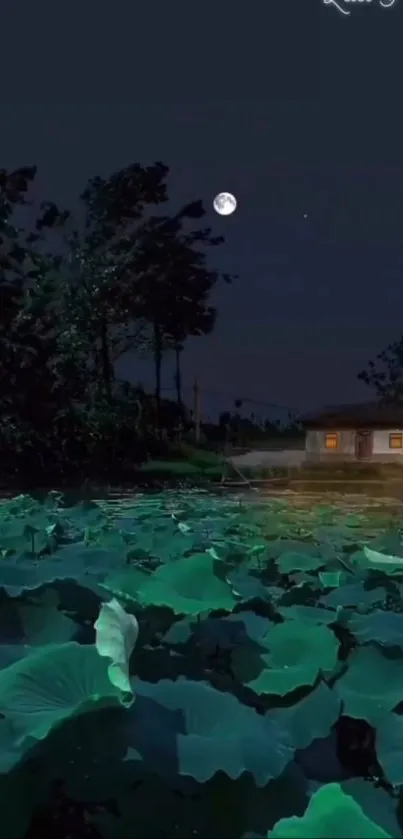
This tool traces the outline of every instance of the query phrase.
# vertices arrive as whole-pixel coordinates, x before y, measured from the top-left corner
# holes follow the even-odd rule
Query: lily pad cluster
[[[0,503],[0,837],[30,837],[35,829],[55,836],[64,817],[67,832],[96,837],[200,836],[205,837],[402,837],[403,767],[403,542],[398,517],[358,506],[295,505],[294,499],[256,499],[186,490],[68,506],[56,492],[40,502],[25,495]]]

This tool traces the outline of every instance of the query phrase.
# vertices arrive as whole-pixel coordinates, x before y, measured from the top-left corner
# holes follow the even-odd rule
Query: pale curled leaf
[[[126,613],[116,598],[102,605],[98,618],[94,625],[96,633],[95,645],[99,655],[111,658],[111,663],[108,669],[108,673],[111,683],[125,692],[131,692],[129,676],[129,661],[138,637],[139,629],[135,616]]]

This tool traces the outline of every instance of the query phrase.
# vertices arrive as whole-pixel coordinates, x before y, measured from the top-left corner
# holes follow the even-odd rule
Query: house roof
[[[365,403],[327,406],[319,410],[300,416],[299,420],[305,429],[338,428],[403,428],[403,404],[393,403],[386,403],[369,402]]]

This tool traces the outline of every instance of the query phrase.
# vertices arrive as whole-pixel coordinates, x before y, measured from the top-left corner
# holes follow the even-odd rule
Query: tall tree
[[[182,380],[181,359],[187,337],[207,335],[213,330],[216,318],[216,311],[214,307],[208,306],[204,308],[200,305],[194,306],[189,306],[190,301],[189,298],[182,298],[182,301],[178,300],[176,306],[176,312],[172,317],[172,324],[167,326],[167,331],[172,337],[172,344],[175,357],[175,364],[174,381],[176,393],[177,406],[182,407],[183,403],[182,394]]]
[[[45,368],[55,347],[56,334],[54,313],[50,302],[49,287],[45,290],[45,284],[49,284],[47,259],[34,247],[36,238],[31,231],[18,228],[15,222],[15,211],[22,204],[28,204],[27,193],[36,173],[36,167],[24,167],[9,174],[3,169],[0,173],[0,338],[2,350],[0,360],[0,393],[4,404],[20,405],[20,411],[29,401],[30,395],[36,386],[38,398],[34,400],[33,409],[40,410],[41,401],[46,403],[45,392],[49,395],[51,389],[49,371]]]
[[[133,431],[145,440],[155,435],[154,409],[144,391],[122,392],[114,382],[114,362],[123,353],[139,346],[152,348],[155,357],[157,417],[161,400],[161,368],[163,353],[174,350],[176,359],[177,401],[182,402],[180,358],[188,336],[207,334],[214,327],[216,312],[209,297],[220,275],[207,267],[206,248],[222,242],[207,228],[187,229],[188,221],[201,219],[205,213],[199,200],[185,206],[175,215],[150,216],[149,210],[167,200],[167,167],[160,162],[146,168],[136,163],[107,178],[91,178],[81,197],[81,213],[61,212],[52,202],[43,202],[34,228],[20,229],[16,221],[20,204],[29,203],[27,194],[36,172],[35,167],[26,167],[10,173],[0,169],[0,395],[2,406],[0,421],[0,461],[19,452],[25,469],[28,462],[33,470],[46,461],[59,474],[59,465],[74,461],[82,470],[98,456],[102,468],[107,448],[114,464],[119,452],[133,451]],[[177,415],[176,406],[163,403],[165,407]]]
[[[152,217],[145,225],[134,265],[136,294],[132,297],[150,325],[155,371],[155,396],[158,416],[161,403],[161,374],[163,355],[166,350],[173,349],[176,357],[176,385],[178,404],[182,401],[180,358],[184,343],[189,336],[207,334],[213,329],[216,315],[215,309],[210,304],[210,294],[221,276],[228,283],[232,278],[227,274],[221,275],[207,267],[206,247],[213,247],[222,243],[223,239],[212,234],[211,228],[199,228],[187,231],[185,226],[187,221],[201,218],[206,214],[201,201],[197,201],[185,206],[173,217]]]
[[[0,328],[7,330],[10,320],[18,310],[26,273],[26,261],[30,251],[29,243],[24,232],[16,226],[14,216],[16,210],[19,206],[27,203],[26,195],[36,173],[36,167],[24,167],[10,173],[4,169],[0,170]],[[7,334],[3,334],[4,339]]]
[[[403,402],[403,336],[397,341],[392,343],[376,356],[375,360],[369,360],[366,368],[358,374],[358,379],[370,387],[375,393],[377,398],[381,401]]]
[[[129,323],[130,290],[125,285],[127,266],[137,245],[137,229],[141,226],[144,214],[148,205],[155,206],[167,200],[167,189],[165,180],[169,170],[162,162],[143,167],[135,163],[106,178],[95,177],[90,180],[81,196],[84,218],[83,224],[79,225],[71,217],[60,226],[66,251],[63,267],[67,281],[68,310],[73,318],[73,330],[87,334],[91,347],[92,365],[98,372],[98,380],[107,399],[111,402],[114,373],[113,361],[132,344],[137,334],[129,333],[133,325]],[[46,204],[44,219],[48,224],[59,214],[54,204]]]

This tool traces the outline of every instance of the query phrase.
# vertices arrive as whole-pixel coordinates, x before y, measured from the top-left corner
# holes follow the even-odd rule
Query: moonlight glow
[[[237,206],[237,202],[235,196],[230,193],[226,192],[220,192],[214,199],[213,205],[216,212],[221,215],[228,215],[232,214],[235,210]]]

